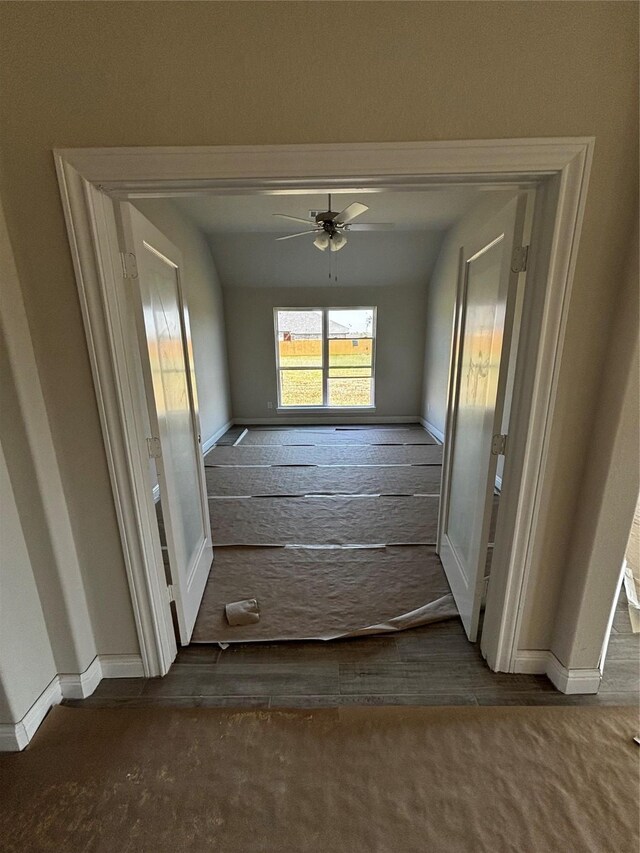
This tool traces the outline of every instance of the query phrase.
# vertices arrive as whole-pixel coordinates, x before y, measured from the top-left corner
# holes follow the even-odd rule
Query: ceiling
[[[329,251],[321,252],[313,246],[313,235],[278,242],[275,237],[305,230],[305,225],[274,217],[273,213],[282,213],[307,219],[311,210],[327,210],[327,196],[323,194],[278,193],[213,195],[174,199],[175,203],[208,238],[223,287],[298,287],[321,286],[328,284],[331,259],[337,266],[339,284],[343,286],[394,286],[425,287],[435,265],[444,233],[476,202],[481,189],[458,186],[416,191],[344,192],[332,194],[332,209],[338,212],[353,201],[365,202],[370,209],[356,219],[358,223],[391,223],[393,229],[349,232],[348,244],[331,258]]]
[[[274,217],[273,213],[281,213],[308,219],[309,210],[327,210],[327,194],[290,194],[214,195],[174,199],[175,203],[207,234],[234,232],[247,232],[292,233],[300,229],[296,223]],[[425,191],[333,192],[332,208],[338,212],[355,200],[369,205],[369,209],[357,219],[358,223],[393,223],[396,230],[442,230],[448,228],[463,215],[478,197],[479,189],[470,187],[445,187]]]

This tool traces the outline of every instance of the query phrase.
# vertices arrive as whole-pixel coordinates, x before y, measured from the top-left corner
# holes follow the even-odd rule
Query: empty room
[[[204,195],[194,198],[140,201],[122,213],[134,247],[153,246],[152,264],[163,250],[180,266],[189,321],[188,351],[194,351],[193,394],[200,411],[190,413],[203,447],[198,471],[181,481],[171,462],[172,425],[160,416],[149,429],[163,447],[150,466],[163,552],[173,583],[181,643],[231,644],[245,641],[318,640],[383,633],[451,619],[459,615],[437,549],[448,374],[461,375],[463,398],[492,408],[492,422],[507,423],[521,310],[525,273],[511,271],[514,239],[520,246],[533,209],[533,194],[515,189],[458,187],[421,191],[369,191],[366,206],[350,194]],[[443,513],[442,536],[449,573],[460,573],[459,552],[470,547],[475,589],[458,593],[470,640],[475,638],[497,519],[500,457],[478,423],[465,425],[463,413],[460,419],[484,464],[478,472],[468,454],[449,460],[446,481],[457,551],[450,550]],[[157,412],[176,412],[168,397],[175,385],[176,362],[163,369],[156,321],[145,320],[142,349],[150,348],[150,389]],[[452,366],[451,309],[459,296],[461,312],[491,298],[495,303],[473,330],[467,321],[467,349]],[[192,544],[184,540],[188,519],[204,518],[215,554],[201,557],[194,528]],[[458,295],[457,254],[463,247],[475,261],[463,294]],[[234,661],[233,649],[219,657],[215,646],[200,650],[203,660]],[[187,609],[200,572],[202,600]],[[476,522],[475,541],[457,541]],[[138,282],[151,274],[137,261]],[[501,388],[490,382],[491,373],[502,374]],[[184,244],[170,249],[169,233]],[[508,289],[512,308],[503,314]],[[154,231],[153,219],[166,229]],[[180,586],[191,575],[190,588]]]
[[[631,2],[150,2],[42,3],[1,3],[0,299],[0,752],[0,832],[8,850],[212,850],[312,853],[492,850],[636,851],[638,843],[638,703],[640,692],[640,590],[638,579],[638,6]]]

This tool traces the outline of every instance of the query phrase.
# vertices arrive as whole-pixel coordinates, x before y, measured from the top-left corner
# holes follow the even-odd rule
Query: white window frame
[[[375,411],[375,378],[377,326],[377,306],[363,306],[294,307],[274,307],[273,312],[277,392],[277,410],[283,412],[328,410],[338,412],[350,412]],[[355,311],[366,310],[373,312],[372,337],[360,336],[358,340],[372,340],[371,389],[371,403],[361,406],[329,406],[328,386],[329,378],[329,340],[341,340],[330,336],[328,319],[330,311]],[[320,312],[322,317],[322,364],[318,367],[309,366],[301,367],[283,367],[280,363],[279,344],[278,313],[283,311],[310,312]],[[323,400],[322,405],[285,405],[281,399],[281,373],[285,370],[322,370]]]

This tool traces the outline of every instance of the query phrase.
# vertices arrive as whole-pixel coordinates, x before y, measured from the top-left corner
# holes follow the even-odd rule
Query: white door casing
[[[148,410],[150,433],[146,438],[150,457],[155,459],[160,489],[161,505],[176,613],[181,643],[185,646],[190,640],[213,558],[203,458],[200,445],[200,428],[189,319],[180,279],[183,263],[179,250],[130,203],[120,203],[120,213],[124,254],[130,273],[132,305],[136,320],[142,377]]]
[[[544,533],[537,521],[554,476],[548,448],[557,421],[556,400],[567,318],[595,143],[592,137],[268,146],[97,148],[60,149],[53,152],[85,329],[134,616],[146,676],[166,674],[177,650],[161,560],[155,559],[159,545],[152,500],[148,488],[148,458],[138,437],[144,430],[131,349],[114,210],[117,199],[245,192],[325,191],[327,187],[363,191],[384,188],[405,190],[461,182],[483,187],[519,188],[536,186],[537,192],[514,400],[500,520],[504,535],[497,535],[482,636],[483,652],[492,670],[513,671],[522,655],[523,620],[531,582],[544,555]]]
[[[494,488],[510,353],[516,290],[520,272],[512,270],[512,255],[521,245],[527,201],[526,194],[519,194],[482,228],[482,233],[461,248],[449,387],[438,538],[438,551],[468,637],[472,642],[476,639],[484,585]]]

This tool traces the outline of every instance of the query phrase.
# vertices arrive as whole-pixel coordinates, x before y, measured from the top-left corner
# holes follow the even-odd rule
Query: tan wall
[[[19,721],[55,676],[56,667],[20,519],[18,509],[10,480],[3,449],[0,444],[0,714],[0,725]]]
[[[564,574],[577,515],[587,516],[593,509],[579,502],[580,473],[591,456],[590,442],[608,338],[637,189],[637,4],[624,2],[573,2],[285,3],[2,3],[0,26],[2,42],[4,175],[1,186],[80,559],[105,581],[122,575],[122,562],[80,314],[51,155],[53,146],[257,144],[596,135],[596,150],[566,339],[553,458],[557,460],[557,524],[547,531],[549,571]],[[533,645],[548,642],[548,601],[529,614],[528,637]],[[340,90],[318,83],[318,70],[326,67],[328,57],[340,65]]]

